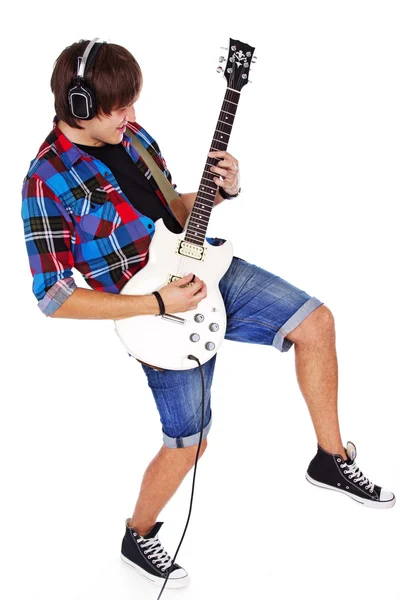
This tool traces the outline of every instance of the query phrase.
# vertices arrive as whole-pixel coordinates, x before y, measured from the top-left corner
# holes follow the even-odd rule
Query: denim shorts
[[[220,281],[219,286],[224,302],[227,315],[227,326],[225,339],[241,342],[273,346],[281,352],[287,352],[294,343],[284,337],[296,328],[312,311],[324,303],[277,276],[240,258],[233,257],[232,263]],[[160,417],[164,444],[169,448],[181,448],[199,444],[202,419],[202,382],[199,367],[187,370],[156,369],[142,364],[155,400]],[[212,423],[211,398],[211,388],[217,353],[211,359],[202,365],[205,383],[205,405],[204,426],[202,439],[206,438]]]

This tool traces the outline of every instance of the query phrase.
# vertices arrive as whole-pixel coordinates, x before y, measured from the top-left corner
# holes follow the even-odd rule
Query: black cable
[[[167,570],[167,575],[157,599],[158,600],[160,599],[169,577],[172,568],[175,563],[176,557],[180,548],[186,532],[191,514],[194,489],[198,458],[203,435],[204,417],[205,392],[204,373],[200,362],[198,358],[193,355],[188,355],[189,360],[196,360],[200,368],[200,372],[202,381],[202,420],[201,424],[200,437],[197,450],[194,471],[190,505],[188,517],[182,537],[180,541],[174,557],[170,566]]]

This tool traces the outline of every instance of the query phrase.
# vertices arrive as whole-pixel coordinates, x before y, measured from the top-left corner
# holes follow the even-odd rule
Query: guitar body
[[[155,231],[149,249],[148,263],[137,274],[133,276],[121,290],[120,294],[140,295],[149,294],[158,290],[177,278],[183,277],[192,272],[207,284],[207,297],[200,301],[196,309],[174,314],[136,316],[115,321],[115,330],[128,352],[139,360],[156,367],[175,370],[185,370],[197,367],[199,363],[186,357],[192,353],[203,364],[216,354],[224,338],[226,329],[226,315],[225,308],[219,288],[219,281],[228,269],[233,257],[233,248],[231,242],[227,241],[221,246],[213,246],[205,240],[203,244],[203,255],[201,260],[181,255],[179,249],[186,233],[186,228],[179,234],[173,233],[166,228],[162,219],[155,222]]]

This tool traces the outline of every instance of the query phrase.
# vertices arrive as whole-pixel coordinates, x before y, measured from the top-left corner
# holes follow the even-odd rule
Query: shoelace
[[[147,548],[147,550],[144,550],[144,554],[148,554],[148,558],[151,559],[154,564],[159,563],[158,567],[165,572],[172,564],[172,560],[161,544],[158,538],[158,533],[155,537],[146,539],[142,537],[138,537],[138,541],[142,548]]]
[[[346,463],[341,464],[340,467],[343,469],[348,468],[344,472],[345,474],[350,473],[350,479],[354,479],[354,482],[360,482],[360,486],[364,486],[362,485],[367,484],[369,485],[365,485],[365,489],[370,491],[372,493],[374,489],[374,484],[366,477],[362,473],[358,466],[357,466],[355,462],[351,465],[349,465]]]

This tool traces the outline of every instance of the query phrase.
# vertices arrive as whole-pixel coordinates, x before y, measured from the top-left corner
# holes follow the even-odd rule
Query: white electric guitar
[[[207,297],[200,301],[196,309],[174,314],[135,316],[115,321],[115,329],[122,342],[130,354],[139,360],[155,367],[176,370],[185,370],[197,367],[199,363],[187,357],[194,354],[202,365],[215,355],[224,340],[226,329],[226,315],[224,303],[219,288],[219,281],[228,269],[233,257],[233,245],[229,240],[219,246],[212,246],[206,239],[206,232],[217,190],[217,186],[213,180],[216,175],[209,169],[222,159],[208,157],[205,166],[195,201],[182,233],[176,234],[167,229],[162,219],[156,220],[154,233],[149,249],[148,263],[129,280],[121,290],[120,294],[140,295],[149,294],[192,272],[207,284]],[[242,88],[248,81],[250,65],[253,59],[254,48],[237,40],[230,39],[229,54],[224,74],[227,80],[227,88],[211,145],[209,150],[226,150],[229,140]],[[223,68],[219,66],[217,71],[222,72]],[[225,57],[220,57],[220,62],[224,61]]]

